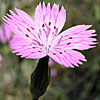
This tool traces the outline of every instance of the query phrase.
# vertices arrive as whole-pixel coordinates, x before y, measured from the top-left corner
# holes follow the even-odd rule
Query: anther
[[[62,54],[62,52],[59,53]]]
[[[24,35],[27,37],[29,37],[29,35],[27,34]]]
[[[30,28],[25,28],[30,32],[32,32],[28,29]]]
[[[69,39],[73,39],[71,36]]]
[[[70,42],[66,44],[68,45],[72,43],[70,43]]]
[[[49,27],[51,24],[51,22],[49,22]]]
[[[35,49],[35,47],[31,47],[34,49]]]
[[[32,27],[30,28],[34,30],[34,28]]]
[[[40,53],[41,53],[41,51],[37,51]]]
[[[54,26],[54,29],[56,29],[56,26]]]
[[[56,53],[53,53],[53,55],[56,55]]]
[[[41,26],[44,27],[44,24]]]

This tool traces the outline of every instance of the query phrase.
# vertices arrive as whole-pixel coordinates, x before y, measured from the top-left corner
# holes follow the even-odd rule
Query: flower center
[[[49,21],[47,25],[47,23],[43,23],[42,26],[41,30],[39,30],[39,37],[41,40],[42,41],[44,50],[47,51],[51,49],[52,49],[51,46],[54,40],[58,33],[58,28],[50,22]],[[53,27],[52,28],[52,26],[53,26]]]

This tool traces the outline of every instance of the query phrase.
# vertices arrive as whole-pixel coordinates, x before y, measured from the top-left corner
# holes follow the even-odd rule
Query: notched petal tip
[[[47,6],[47,8],[50,8],[51,10],[50,3],[48,3]]]
[[[6,20],[5,15],[3,19],[4,23],[6,23],[7,19]]]
[[[55,8],[59,8],[59,3],[58,5],[54,3],[52,7],[52,9]]]
[[[18,53],[16,51],[12,51],[12,53]]]
[[[95,34],[96,30],[92,30],[91,30],[93,34],[94,32]]]
[[[94,25],[87,25],[85,26],[91,27]]]
[[[18,8],[14,7],[15,10],[18,10],[16,9]]]
[[[40,1],[38,6],[41,8],[41,3]]]
[[[72,68],[76,68],[74,66],[70,66]]]
[[[94,25],[84,25],[86,28],[86,30],[92,27]]]
[[[90,48],[94,48],[98,46],[90,46]]]
[[[83,61],[87,61],[85,58]]]
[[[11,10],[9,10],[9,11],[12,16],[16,16],[16,14]]]
[[[15,7],[14,8],[17,13],[23,12],[25,12]]]
[[[62,6],[60,11],[62,11],[65,15],[66,13],[66,9],[64,9],[64,6]]]
[[[21,12],[25,12],[15,7],[14,8],[17,14]]]
[[[3,23],[9,28],[9,24],[7,23],[7,19],[3,18],[4,23],[3,21]]]
[[[45,8],[45,2],[43,0],[43,5]]]

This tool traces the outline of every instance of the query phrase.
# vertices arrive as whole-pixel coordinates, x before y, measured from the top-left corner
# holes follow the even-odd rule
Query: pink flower
[[[10,30],[5,23],[3,23],[0,28],[0,40],[2,43],[6,43],[6,42],[10,41],[11,35],[11,31]]]
[[[0,68],[1,66],[2,56],[0,54]]]
[[[21,55],[22,59],[24,57],[34,59],[36,59],[44,57],[48,55],[49,56],[55,61],[58,63],[67,67],[71,67],[74,68],[73,64],[74,65],[78,67],[79,65],[77,64],[82,64],[81,60],[82,61],[86,61],[85,56],[76,50],[85,50],[87,49],[97,47],[92,45],[96,44],[98,43],[94,41],[98,41],[94,38],[92,38],[92,36],[96,36],[96,34],[91,34],[95,32],[95,30],[86,30],[92,26],[93,25],[79,25],[70,28],[61,33],[60,32],[63,27],[66,20],[66,11],[62,5],[60,12],[59,9],[59,5],[55,4],[53,6],[51,10],[50,5],[50,3],[49,2],[46,8],[44,1],[43,3],[43,7],[41,7],[41,3],[40,2],[35,11],[34,21],[27,13],[19,9],[15,8],[15,10],[17,14],[10,10],[11,15],[7,14],[4,19],[8,26],[11,30],[13,32],[16,34],[10,43],[11,43],[11,48],[14,49],[13,53],[17,53],[17,55]]]

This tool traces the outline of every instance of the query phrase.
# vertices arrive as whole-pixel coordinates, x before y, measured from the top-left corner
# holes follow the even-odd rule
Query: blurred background
[[[48,65],[51,66],[51,81],[46,93],[39,99],[42,100],[100,100],[100,45],[98,44],[96,48],[90,49],[89,50],[81,51],[86,57],[88,61],[83,63],[79,68],[67,68],[58,64],[54,62],[51,64],[52,62]],[[11,48],[10,50],[9,42],[9,38],[8,41],[4,42],[0,41],[0,53],[2,57],[1,61],[0,72],[0,100],[31,100],[31,94],[29,90],[30,76],[31,74],[38,62],[38,60],[26,59],[20,59],[20,57],[13,54]],[[88,24],[94,26],[90,29],[95,29],[97,34],[97,38],[100,43],[100,0],[45,0],[46,6],[48,2],[50,2],[52,7],[54,2],[60,5],[60,9],[62,5],[65,7],[67,16],[65,25],[62,30],[62,31],[66,29],[75,25]],[[26,12],[31,16],[34,18],[34,12],[37,5],[39,4],[40,0],[0,0],[0,26],[2,27],[3,20],[2,19],[6,13],[9,13],[9,9],[13,10],[14,12],[14,7],[16,7]]]

